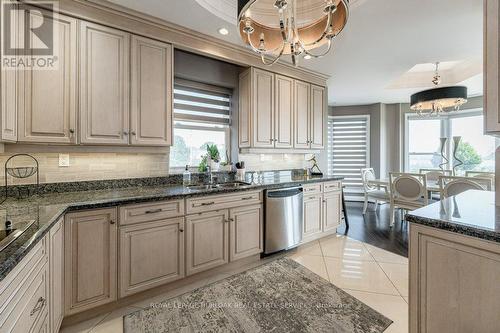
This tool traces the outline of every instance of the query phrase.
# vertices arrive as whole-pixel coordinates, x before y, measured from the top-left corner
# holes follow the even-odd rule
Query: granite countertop
[[[500,207],[496,207],[495,202],[495,193],[486,191],[470,190],[458,195],[413,211],[406,215],[406,219],[410,222],[469,236],[495,242],[500,242]]]
[[[130,187],[98,190],[80,191],[60,193],[52,193],[34,196],[24,200],[9,199],[0,204],[0,228],[4,226],[7,219],[15,224],[35,220],[36,222],[29,228],[15,241],[6,248],[0,252],[0,282],[29,251],[66,212],[76,210],[106,207],[145,202],[217,194],[221,194],[233,192],[279,188],[302,184],[342,179],[342,177],[332,176],[310,176],[296,175],[285,172],[256,172],[247,174],[245,181],[252,185],[235,188],[220,188],[204,190],[191,190],[181,185],[136,186]]]

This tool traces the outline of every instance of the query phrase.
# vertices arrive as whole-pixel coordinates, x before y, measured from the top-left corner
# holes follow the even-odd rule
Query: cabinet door
[[[310,109],[311,105],[310,100],[310,90],[311,85],[307,83],[300,81],[295,81],[294,86],[294,127],[295,131],[294,140],[294,147],[298,149],[310,147],[309,137],[310,127]]]
[[[239,137],[239,148],[247,148],[251,146],[251,104],[252,100],[251,83],[251,71],[247,70],[239,75],[239,104],[238,117],[239,129],[238,133]]]
[[[256,69],[252,69],[253,73],[253,101],[252,106],[253,126],[253,147],[258,148],[270,148],[274,147],[274,73]]]
[[[311,101],[310,134],[310,138],[311,148],[324,148],[324,128],[325,130],[324,122],[324,118],[326,110],[326,91],[324,87],[317,86],[311,85]]]
[[[77,20],[60,14],[55,18],[51,18],[49,13],[42,10],[30,11],[30,18],[35,25],[40,24],[45,20],[51,20],[50,24],[57,24],[58,39],[54,46],[58,47],[57,53],[57,69],[51,70],[24,70],[20,80],[19,131],[18,140],[22,142],[67,143],[76,143],[76,132],[77,67]]]
[[[484,3],[484,59],[484,92],[485,132],[492,134],[500,134],[500,30],[500,5],[498,0],[486,0]]]
[[[120,266],[119,270],[120,274],[120,298],[167,283],[184,277],[184,218],[173,218],[123,227],[120,228]]]
[[[132,36],[131,45],[131,143],[135,145],[164,146],[172,145],[172,89],[173,81],[172,58],[172,45],[136,36]]]
[[[276,75],[275,80],[275,92],[276,96],[275,115],[275,131],[274,129],[275,137],[275,148],[293,148],[293,142],[293,100],[294,80],[284,76]]]
[[[229,219],[230,223],[229,228],[229,237],[230,241],[229,250],[229,260],[232,261],[236,260],[260,253],[263,251],[263,212],[262,205],[256,205],[254,206],[242,207],[230,209],[229,214]]]
[[[61,218],[51,229],[49,235],[49,317],[50,331],[56,333],[58,332],[62,322],[64,314],[64,299],[63,295],[64,285],[64,222]]]
[[[80,32],[81,43],[80,48],[80,114],[81,142],[85,144],[115,144],[126,145],[129,141],[128,133],[129,127],[129,34],[121,31],[82,21]]]
[[[65,255],[65,314],[69,315],[111,302],[116,300],[117,262],[117,228],[116,219],[117,215],[116,208],[111,208],[88,211],[84,211],[66,214],[65,219],[65,237],[64,241]]]
[[[186,275],[191,275],[223,264],[228,263],[228,210],[221,210],[210,212],[197,214],[186,217]]]
[[[331,231],[335,230],[340,225],[341,221],[341,214],[342,206],[341,191],[336,191],[334,192],[324,193],[323,204],[323,232]]]
[[[312,238],[322,232],[322,195],[320,194],[318,195],[308,196],[304,198],[304,210],[303,233],[303,240],[307,241],[308,238]]]

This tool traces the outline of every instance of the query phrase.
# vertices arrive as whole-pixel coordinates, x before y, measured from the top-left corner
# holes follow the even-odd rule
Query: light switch
[[[59,167],[69,167],[70,165],[70,163],[69,154],[59,154]]]

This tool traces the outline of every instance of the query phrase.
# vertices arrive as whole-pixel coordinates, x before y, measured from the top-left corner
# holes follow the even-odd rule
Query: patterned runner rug
[[[155,304],[150,308],[132,313],[124,317],[124,333],[149,332],[260,332],[349,332],[369,333],[382,332],[390,325],[392,321],[291,259],[282,258],[224,279],[177,297]]]

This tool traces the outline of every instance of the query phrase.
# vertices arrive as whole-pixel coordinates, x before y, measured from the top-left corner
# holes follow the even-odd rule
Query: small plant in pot
[[[221,160],[219,151],[216,145],[214,144],[207,144],[207,152],[208,160],[210,164],[210,167],[215,171],[219,169],[220,160]]]

